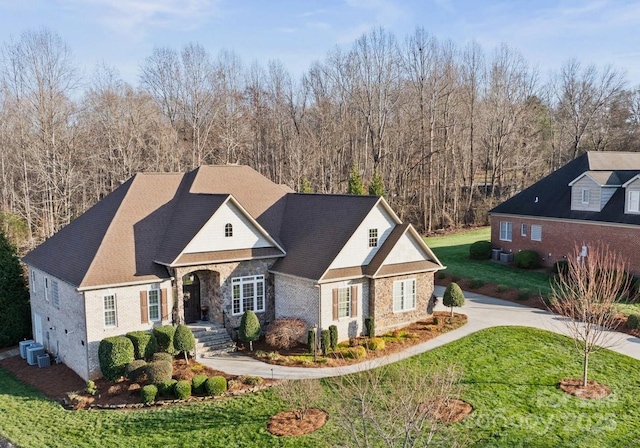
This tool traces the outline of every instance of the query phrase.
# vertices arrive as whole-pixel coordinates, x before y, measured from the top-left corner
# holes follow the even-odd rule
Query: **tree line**
[[[138,86],[123,81],[115,68],[100,64],[90,76],[81,77],[68,45],[55,33],[47,29],[27,31],[0,47],[0,228],[24,251],[51,235],[139,171],[185,171],[203,164],[247,164],[276,182],[304,192],[345,193],[354,170],[375,191],[382,191],[399,215],[425,233],[465,225],[486,223],[489,208],[587,150],[639,150],[640,89],[628,89],[624,73],[612,67],[600,67],[569,60],[545,79],[516,50],[504,44],[488,52],[475,42],[462,47],[418,29],[400,39],[384,29],[375,29],[359,37],[349,49],[334,48],[299,77],[291,74],[280,61],[246,65],[237,54],[225,50],[214,56],[196,42],[180,48],[156,48],[140,65]]]

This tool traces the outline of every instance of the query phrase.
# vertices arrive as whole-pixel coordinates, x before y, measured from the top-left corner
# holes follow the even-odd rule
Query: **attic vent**
[[[533,202],[538,203],[539,201],[539,199],[537,195],[535,198],[535,201]]]

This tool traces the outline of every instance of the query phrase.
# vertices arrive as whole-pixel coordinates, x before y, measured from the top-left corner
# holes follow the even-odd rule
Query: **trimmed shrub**
[[[540,267],[541,261],[539,254],[533,250],[522,250],[514,255],[514,262],[516,266],[522,269],[535,269]]]
[[[100,368],[105,378],[110,381],[116,380],[124,375],[126,366],[134,360],[134,348],[131,340],[123,336],[107,337],[100,342],[98,352]]]
[[[367,336],[372,337],[376,336],[375,335],[375,320],[373,316],[370,316],[365,318],[364,324],[366,329],[367,335]]]
[[[330,334],[329,330],[322,330],[321,333],[321,348],[323,356],[327,356],[330,346]]]
[[[154,353],[152,357],[152,361],[164,361],[173,362],[174,358],[172,354],[164,352],[156,352],[158,353]]]
[[[212,376],[206,380],[205,385],[206,392],[211,396],[215,396],[222,395],[227,389],[227,383],[225,378],[221,376]]]
[[[247,310],[242,316],[239,329],[239,339],[242,341],[249,342],[250,347],[250,351],[253,351],[253,347],[252,342],[257,340],[259,338],[261,330],[259,320],[256,314],[252,310]]]
[[[309,329],[308,334],[307,344],[309,353],[313,354],[316,346],[316,330],[316,328]]]
[[[173,340],[174,353],[184,353],[185,361],[187,361],[188,352],[194,351],[195,347],[195,338],[190,328],[183,324],[179,324],[176,328]]]
[[[132,341],[134,348],[134,355],[135,359],[139,359],[150,360],[157,349],[157,344],[156,337],[151,333],[144,331],[134,331],[126,334],[126,337]]]
[[[204,392],[204,385],[208,378],[207,375],[201,374],[197,375],[195,375],[192,379],[192,392],[195,394],[200,394]]]
[[[158,388],[155,385],[151,384],[143,387],[141,391],[141,398],[142,402],[146,404],[153,403],[155,400],[158,392]]]
[[[563,273],[565,276],[568,272],[568,261],[566,260],[561,260],[554,262],[554,263],[552,267],[552,271],[554,274],[558,274]]]
[[[502,284],[498,284],[496,287],[496,292],[501,293],[503,293],[510,289],[509,288],[507,285]]]
[[[531,293],[528,288],[523,288],[518,290],[518,294],[517,296],[518,300],[522,300],[522,301],[530,299]]]
[[[338,343],[338,329],[336,325],[330,325],[329,327],[330,339],[330,347],[332,351],[335,351],[337,347]]]
[[[148,362],[146,370],[147,376],[147,381],[151,384],[160,384],[171,379],[173,372],[173,367],[171,362],[165,361],[153,361],[149,363]]]
[[[375,337],[369,340],[367,344],[367,348],[370,350],[375,351],[380,350],[384,350],[386,346],[385,340],[383,338]]]
[[[173,379],[171,379],[163,382],[158,385],[159,394],[164,397],[169,397],[174,394],[174,390],[176,383],[177,385],[177,380]]]
[[[155,335],[157,342],[157,350],[159,351],[166,352],[172,354],[174,353],[173,339],[177,328],[171,325],[164,325],[162,326],[158,326],[153,328],[153,334]]]
[[[262,384],[264,381],[263,377],[247,375],[244,375],[239,377],[240,382],[241,382],[246,385],[254,386]]]
[[[181,380],[176,383],[174,387],[174,394],[177,399],[183,400],[189,398],[191,395],[191,382],[186,380]]]
[[[461,277],[457,275],[451,275],[451,282],[456,282],[460,281]]]
[[[633,314],[628,316],[627,321],[627,326],[631,329],[639,329],[640,327],[640,315],[637,314]]]
[[[438,273],[436,275],[438,279],[442,279],[441,280],[446,278],[446,273],[442,271],[438,271]]]
[[[473,260],[485,260],[491,258],[491,253],[492,247],[490,241],[478,241],[471,244],[469,250],[469,258]]]
[[[463,293],[461,289],[457,283],[451,282],[447,287],[444,293],[443,298],[443,305],[451,308],[451,317],[453,317],[453,308],[463,306],[465,302],[465,298]]]
[[[346,349],[341,352],[344,358],[349,359],[364,359],[367,357],[367,353],[365,347],[361,346],[356,346],[354,347],[350,347]]]
[[[302,319],[286,318],[281,318],[273,321],[267,328],[265,336],[265,341],[270,345],[279,349],[290,349],[302,341],[304,341],[304,336],[307,329],[307,325]]]
[[[147,362],[142,359],[137,359],[126,365],[125,371],[125,376],[133,382],[138,382],[139,380],[146,371]]]
[[[91,380],[87,381],[86,393],[93,396],[97,395],[99,392],[98,388],[96,386],[95,382]]]
[[[473,289],[477,289],[485,285],[485,283],[483,280],[479,279],[472,279],[469,283],[469,287]]]

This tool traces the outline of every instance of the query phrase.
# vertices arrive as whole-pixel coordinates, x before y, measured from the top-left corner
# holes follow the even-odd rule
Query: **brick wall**
[[[290,317],[299,318],[307,322],[310,327],[317,323],[318,319],[319,288],[310,280],[274,274],[275,298],[275,318]]]
[[[611,249],[615,250],[625,257],[630,266],[630,270],[636,274],[640,273],[640,250],[638,250],[638,241],[640,241],[640,229],[636,226],[611,225],[599,223],[575,222],[538,219],[523,217],[491,215],[491,239],[493,247],[516,253],[521,250],[530,249],[537,251],[541,256],[545,265],[550,266],[556,261],[565,259],[568,255],[573,253],[576,245],[591,245],[601,241],[607,243]],[[500,241],[500,221],[509,221],[513,223],[513,236],[511,242]],[[541,241],[531,241],[530,228],[532,224],[542,226],[542,236]],[[521,227],[522,223],[527,224],[528,232],[526,237],[521,236]]]

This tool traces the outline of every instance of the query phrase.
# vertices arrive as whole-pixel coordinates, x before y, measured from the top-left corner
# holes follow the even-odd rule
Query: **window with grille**
[[[104,327],[117,327],[116,312],[116,302],[115,295],[107,295],[103,297],[104,315]]]
[[[246,310],[251,310],[255,312],[263,312],[265,309],[265,301],[264,278],[263,274],[256,276],[236,277],[232,279],[232,314],[235,315],[243,314]]]
[[[224,232],[225,237],[232,237],[233,235],[233,226],[230,222],[225,225]]]
[[[407,279],[405,280],[398,280],[393,282],[393,311],[396,312],[405,311],[415,309],[416,305],[416,279]]]
[[[378,243],[378,230],[379,229],[375,228],[373,229],[369,229],[369,247],[377,247]]]

